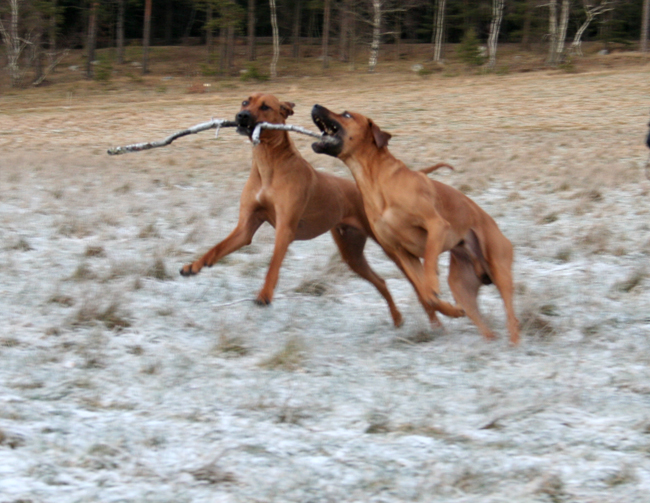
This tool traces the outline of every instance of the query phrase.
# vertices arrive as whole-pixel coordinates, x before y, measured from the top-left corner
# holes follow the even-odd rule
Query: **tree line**
[[[300,58],[305,45],[319,45],[323,67],[327,68],[332,57],[353,62],[359,47],[367,47],[369,72],[374,70],[383,44],[398,45],[405,42],[431,44],[431,58],[435,61],[443,61],[445,44],[472,41],[486,45],[485,61],[488,67],[495,67],[499,42],[519,43],[525,51],[534,45],[545,45],[548,65],[558,65],[569,55],[581,55],[582,40],[599,40],[605,43],[638,44],[641,51],[647,51],[649,0],[156,0],[0,0],[0,32],[6,55],[5,66],[12,86],[23,85],[27,68],[33,74],[32,84],[38,85],[65,55],[67,50],[83,48],[86,52],[86,75],[92,79],[96,48],[116,47],[118,63],[123,63],[126,43],[142,44],[142,72],[149,71],[148,55],[150,45],[204,44],[210,57],[218,61],[220,70],[226,72],[234,66],[234,47],[237,39],[245,38],[247,59],[254,62],[259,44],[273,43],[271,74],[275,74],[281,45],[290,45],[292,58]]]

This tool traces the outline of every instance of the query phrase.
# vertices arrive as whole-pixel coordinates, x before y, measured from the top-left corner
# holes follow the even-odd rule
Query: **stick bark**
[[[170,144],[178,138],[192,134],[194,134],[211,129],[217,129],[216,135],[218,135],[220,127],[228,128],[237,127],[237,122],[220,119],[212,119],[211,121],[201,123],[181,131],[175,133],[162,140],[150,142],[139,143],[111,148],[106,151],[110,155],[119,155],[132,152],[137,152],[166,146]],[[275,124],[263,122],[257,124],[250,138],[255,146],[260,143],[260,136],[263,129],[281,130],[297,132],[314,137],[319,139],[323,138],[322,134],[314,132],[302,127],[298,126],[282,124]]]

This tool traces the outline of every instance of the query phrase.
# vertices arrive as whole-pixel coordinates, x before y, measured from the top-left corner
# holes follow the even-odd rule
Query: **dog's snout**
[[[251,113],[247,110],[243,110],[245,111],[240,111],[236,116],[236,122],[240,125],[248,125],[250,122],[252,117]]]

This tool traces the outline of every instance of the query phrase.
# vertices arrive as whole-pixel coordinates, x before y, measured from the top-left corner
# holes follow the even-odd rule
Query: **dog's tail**
[[[454,167],[447,163],[441,162],[432,166],[419,170],[421,173],[428,174],[439,169],[440,168],[445,167],[454,170]]]

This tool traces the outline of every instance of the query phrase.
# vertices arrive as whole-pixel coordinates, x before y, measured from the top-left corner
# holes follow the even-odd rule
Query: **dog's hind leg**
[[[507,318],[508,328],[510,336],[510,343],[514,346],[519,345],[519,323],[515,315],[513,304],[514,288],[512,276],[512,267],[513,255],[512,246],[508,240],[504,237],[505,241],[501,243],[499,253],[494,255],[498,258],[498,262],[493,256],[490,261],[491,277],[494,284],[498,289],[503,300]]]
[[[356,228],[346,225],[339,225],[331,230],[332,236],[340,251],[342,257],[351,270],[374,285],[387,302],[395,326],[398,327],[402,325],[403,321],[401,313],[396,306],[384,280],[374,272],[367,262],[363,251],[367,240],[367,236]]]
[[[477,298],[479,289],[482,284],[481,280],[476,274],[472,260],[467,251],[460,246],[451,250],[450,257],[450,265],[448,281],[451,291],[457,303],[464,309],[467,316],[473,321],[485,338],[489,340],[494,339],[494,335],[483,319],[478,308]]]

